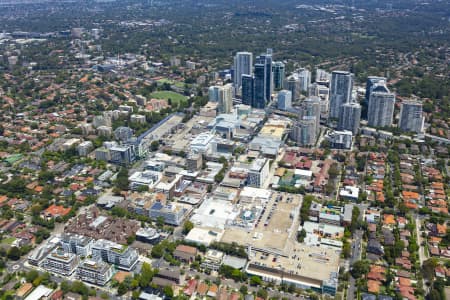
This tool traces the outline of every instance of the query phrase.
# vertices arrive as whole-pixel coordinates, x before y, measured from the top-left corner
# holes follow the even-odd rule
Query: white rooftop
[[[271,195],[271,191],[266,189],[257,188],[246,186],[242,189],[242,190],[240,194],[241,197],[254,198],[252,199],[257,198],[262,199],[267,201],[270,199]]]
[[[191,220],[196,226],[213,228],[224,229],[227,222],[235,219],[239,214],[239,210],[235,207],[228,201],[214,199],[209,198],[204,201],[200,207],[195,210]]]
[[[295,169],[295,174],[296,176],[307,177],[309,178],[312,177],[312,171],[308,170],[299,169]]]
[[[204,246],[209,246],[212,242],[216,241],[220,241],[223,235],[223,230],[213,229],[215,230],[206,229],[204,228],[194,227],[188,234],[185,238],[185,240],[191,242],[206,245]]]
[[[359,193],[359,188],[357,187],[351,186],[347,186],[343,188],[342,188],[339,193],[341,197],[352,198],[358,199]]]
[[[214,135],[208,132],[204,132],[196,136],[191,142],[191,147],[194,146],[205,146],[211,142],[214,137]]]
[[[35,289],[33,290],[31,294],[30,294],[24,299],[27,300],[38,300],[44,297],[47,297],[52,293],[53,289],[48,288],[42,285],[40,285]]]

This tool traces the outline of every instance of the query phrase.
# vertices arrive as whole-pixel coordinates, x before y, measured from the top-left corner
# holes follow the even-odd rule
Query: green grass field
[[[166,78],[163,78],[156,81],[161,84],[167,83],[171,85],[174,85],[181,88],[184,87],[185,84],[182,82],[178,81],[174,81]]]
[[[157,81],[157,82],[162,84],[165,83],[173,84],[173,81],[169,79],[165,78],[163,78],[158,80]]]
[[[187,99],[186,97],[178,93],[170,91],[156,91],[158,92],[153,92],[150,96],[151,98],[160,99],[164,99],[168,100],[169,98],[172,100],[172,104],[176,104],[177,103],[186,101]]]
[[[11,245],[16,239],[17,238],[11,237],[7,238],[6,238],[2,240],[1,241],[0,243],[3,244]]]

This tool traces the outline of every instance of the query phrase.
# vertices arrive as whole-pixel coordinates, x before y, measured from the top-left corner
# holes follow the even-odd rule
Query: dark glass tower
[[[255,97],[255,79],[252,75],[242,75],[242,103],[248,105],[253,106],[254,101]]]

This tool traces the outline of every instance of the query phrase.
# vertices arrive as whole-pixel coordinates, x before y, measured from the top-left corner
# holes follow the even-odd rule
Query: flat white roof
[[[358,198],[359,194],[359,188],[357,187],[350,186],[346,186],[340,190],[340,196],[345,197]]]
[[[299,176],[308,177],[312,177],[312,171],[300,169],[295,169],[295,175]]]
[[[53,289],[48,288],[42,285],[39,285],[38,287],[33,290],[33,292],[26,297],[25,300],[38,300],[42,298],[43,297],[47,297],[52,293]]]
[[[191,220],[195,225],[202,227],[224,229],[227,221],[234,220],[239,214],[239,210],[232,205],[229,201],[208,198],[202,203],[200,207],[195,210]]]
[[[223,230],[217,229],[211,230],[209,229],[194,227],[188,234],[185,238],[186,241],[192,242],[205,245],[205,246],[209,246],[212,242],[216,241],[220,241],[221,238],[223,234]]]
[[[241,197],[255,198],[259,198],[267,200],[269,200],[271,195],[271,191],[266,189],[257,188],[246,186],[242,189],[242,190],[240,194]]]

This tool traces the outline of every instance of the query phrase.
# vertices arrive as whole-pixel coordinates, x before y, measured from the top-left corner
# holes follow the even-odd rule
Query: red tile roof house
[[[71,208],[66,208],[62,206],[58,206],[53,204],[49,207],[42,213],[44,218],[51,218],[62,217],[66,215],[70,212]]]
[[[438,265],[435,269],[435,273],[436,277],[445,278],[446,278],[446,272],[447,274],[445,267]]]
[[[406,258],[402,258],[404,257],[400,258],[396,258],[395,261],[396,265],[398,265],[405,269],[410,270],[411,270],[412,266],[410,261]]]
[[[385,281],[386,279],[385,275],[386,271],[384,267],[376,265],[372,265],[370,268],[370,271],[367,276],[368,279],[378,281]]]
[[[240,299],[240,295],[237,293],[232,293],[229,298],[229,300],[238,300]]]
[[[202,282],[198,284],[197,289],[197,293],[201,296],[205,296],[208,291],[209,287],[206,283]]]
[[[207,291],[207,296],[215,298],[217,295],[218,290],[218,286],[216,284],[212,284],[209,288],[208,293]]]
[[[187,284],[187,285],[183,291],[184,293],[185,294],[189,296],[193,296],[195,292],[197,285],[197,280],[193,279],[190,279]]]

